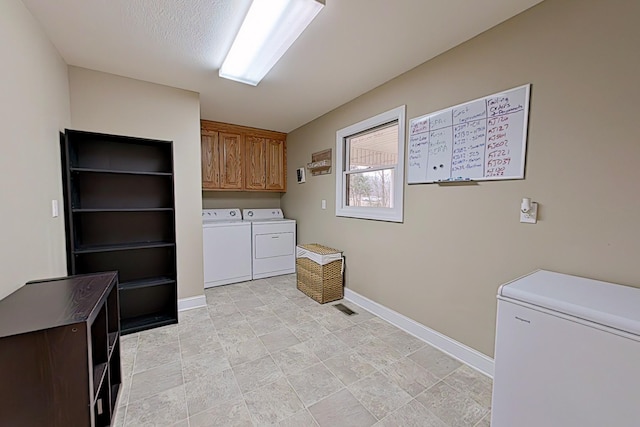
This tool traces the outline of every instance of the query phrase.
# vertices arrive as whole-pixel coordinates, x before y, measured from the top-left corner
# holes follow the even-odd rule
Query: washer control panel
[[[240,209],[237,208],[233,209],[206,209],[202,211],[202,218],[203,222],[231,221],[238,221],[242,220],[242,217]]]

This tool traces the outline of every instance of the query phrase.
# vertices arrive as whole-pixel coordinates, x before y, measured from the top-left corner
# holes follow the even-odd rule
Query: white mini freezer
[[[640,289],[540,270],[500,287],[498,295],[498,309],[491,427],[640,427]]]

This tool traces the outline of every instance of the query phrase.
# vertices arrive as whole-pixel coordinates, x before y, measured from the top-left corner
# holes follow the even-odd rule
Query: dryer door
[[[294,232],[284,232],[280,233],[259,234],[255,236],[255,259],[262,259],[266,258],[293,255],[295,250],[294,236]]]
[[[295,253],[296,243],[295,222],[287,221],[281,222],[277,221],[272,223],[253,223],[253,278],[256,279],[295,272]]]

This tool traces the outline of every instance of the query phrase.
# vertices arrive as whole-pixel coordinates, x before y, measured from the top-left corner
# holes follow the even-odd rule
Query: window
[[[338,216],[399,222],[403,221],[404,153],[405,127],[405,105],[337,131],[336,137],[336,215]]]

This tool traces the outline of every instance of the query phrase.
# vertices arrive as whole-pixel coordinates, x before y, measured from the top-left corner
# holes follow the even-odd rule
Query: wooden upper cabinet
[[[282,192],[286,190],[285,148],[285,143],[284,139],[273,139],[265,137],[252,135],[245,135],[245,150],[246,154],[245,171],[245,188],[248,190],[257,190],[278,191]]]
[[[269,139],[266,143],[266,184],[265,188],[268,190],[286,191],[286,168],[285,161],[286,157],[285,146],[285,141],[281,140]]]
[[[201,135],[201,151],[202,173],[202,183],[203,189],[220,189],[220,164],[219,147],[218,132],[203,131]]]
[[[265,161],[266,155],[266,146],[267,138],[248,135],[245,138],[245,151],[246,155],[245,170],[245,188],[252,190],[264,190],[266,187],[266,165]]]
[[[202,120],[201,124],[202,144],[202,168],[203,190],[269,191],[274,192],[286,192],[286,134],[277,132]]]
[[[241,134],[219,132],[220,158],[220,189],[237,189],[239,190],[243,188],[243,155],[242,138]]]

